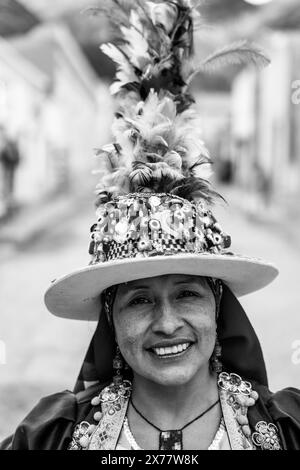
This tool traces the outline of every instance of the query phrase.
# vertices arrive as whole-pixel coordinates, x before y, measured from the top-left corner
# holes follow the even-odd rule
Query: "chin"
[[[149,377],[150,380],[162,386],[170,387],[172,386],[174,387],[184,385],[191,381],[196,375],[196,371],[189,371],[185,368],[181,371],[179,367],[176,371],[174,368],[170,368],[170,371],[160,371],[156,370],[155,373],[151,374],[151,378]]]

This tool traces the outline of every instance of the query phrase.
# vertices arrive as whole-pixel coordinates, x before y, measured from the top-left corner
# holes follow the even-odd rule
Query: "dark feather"
[[[188,169],[191,175],[194,171],[197,167],[204,165],[208,165],[207,164],[213,165],[213,163],[211,159],[207,157],[199,156],[199,159],[190,167]]]
[[[174,184],[174,179],[169,177],[168,175],[163,175],[161,178],[157,179],[154,177],[150,178],[152,179],[148,182],[147,188],[149,188],[149,191],[157,193],[167,193],[168,191],[168,187],[171,187],[172,184]],[[140,190],[145,188],[138,188]]]
[[[174,30],[171,38],[174,46],[178,48],[183,48],[185,51],[184,56],[189,57],[193,52],[193,21],[190,15],[190,10],[185,7],[178,5],[179,11],[177,24]]]
[[[101,192],[97,194],[95,204],[96,208],[97,208],[102,205],[108,202],[112,199],[112,194],[109,192],[105,191],[101,191]]]
[[[204,199],[210,204],[214,203],[216,199],[221,199],[225,201],[223,197],[218,193],[212,189],[210,183],[203,179],[192,177],[188,177],[180,181],[174,182],[167,188],[167,192],[171,192],[170,193],[191,201],[194,199],[199,197]]]

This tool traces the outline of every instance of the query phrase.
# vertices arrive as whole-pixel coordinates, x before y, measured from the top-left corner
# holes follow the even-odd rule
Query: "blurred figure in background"
[[[14,192],[15,174],[20,162],[20,156],[18,146],[14,139],[10,139],[4,126],[0,125],[0,217],[10,215],[14,207]]]

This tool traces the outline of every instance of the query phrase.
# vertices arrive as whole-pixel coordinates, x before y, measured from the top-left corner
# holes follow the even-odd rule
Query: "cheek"
[[[212,342],[215,342],[216,331],[216,327],[215,323],[209,320],[210,321],[204,321],[200,324],[199,325],[197,330],[201,343],[199,344],[204,344],[206,345]]]
[[[131,317],[127,318],[121,316],[114,319],[114,323],[116,336],[116,339],[122,354],[125,357],[128,353],[130,354],[134,353],[137,349],[140,342],[143,337],[143,330],[142,323],[135,318]]]
[[[196,304],[191,308],[189,310],[192,316],[192,320],[194,325],[194,328],[200,331],[208,333],[212,330],[213,332],[216,328],[215,309],[214,305],[209,303],[205,305],[201,304]]]
[[[199,341],[199,347],[202,349],[208,348],[209,352],[212,347],[214,347],[216,335],[216,326],[215,315],[213,309],[201,309],[203,311],[195,313],[193,324],[193,327],[198,337]]]

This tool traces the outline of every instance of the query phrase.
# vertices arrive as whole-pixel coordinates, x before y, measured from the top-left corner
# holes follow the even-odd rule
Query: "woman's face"
[[[124,358],[135,374],[149,380],[162,385],[181,385],[189,382],[202,370],[207,369],[209,360],[213,352],[216,334],[216,325],[215,316],[216,308],[214,296],[205,278],[196,276],[180,275],[163,275],[162,276],[129,282],[118,287],[113,308],[113,318],[117,342]]]

